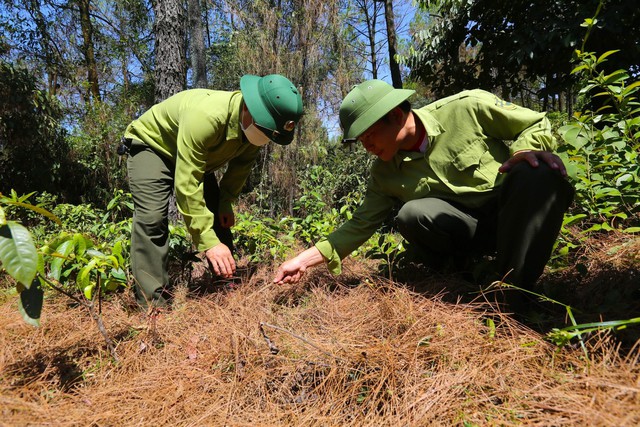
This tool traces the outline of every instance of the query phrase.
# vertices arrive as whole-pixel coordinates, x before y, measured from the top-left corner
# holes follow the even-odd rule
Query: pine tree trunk
[[[208,84],[207,78],[205,49],[204,32],[201,5],[199,0],[188,0],[189,29],[190,39],[190,47],[192,74],[192,79],[193,87],[200,88],[206,88]]]
[[[100,100],[100,96],[97,67],[95,56],[93,38],[93,28],[90,17],[90,0],[79,0],[78,4],[80,12],[80,20],[83,39],[83,53],[85,60],[85,65],[87,69],[87,73],[88,89],[85,98],[85,103],[90,103],[91,99]]]
[[[399,64],[396,59],[397,46],[396,33],[392,0],[383,0],[385,7],[385,16],[387,31],[387,38],[389,54],[389,64],[393,87],[399,89],[403,87]]]
[[[157,103],[185,89],[186,83],[185,36],[185,14],[184,3],[180,0],[156,0],[153,4],[155,19],[154,30],[156,38],[155,49],[155,68],[154,72],[155,84],[155,102]],[[179,216],[176,206],[174,194],[169,201],[169,219],[174,222]]]
[[[155,17],[154,32],[156,37],[155,48],[155,68],[154,72],[155,82],[155,103],[159,102],[185,89],[186,79],[185,52],[185,11],[183,2],[179,0],[156,0],[153,4]]]

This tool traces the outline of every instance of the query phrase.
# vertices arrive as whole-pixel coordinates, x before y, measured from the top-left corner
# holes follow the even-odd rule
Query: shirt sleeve
[[[477,117],[479,124],[487,135],[500,140],[513,141],[509,147],[510,154],[523,150],[554,151],[557,147],[557,143],[552,134],[549,120],[545,117],[545,113],[540,113],[502,100],[494,96],[494,100],[478,99],[477,110]]]
[[[210,138],[216,141],[222,141],[225,125],[216,119],[196,111],[182,114],[177,137],[177,145],[175,179],[175,192],[178,209],[184,217],[185,223],[199,251],[206,251],[220,242],[213,229],[214,215],[206,206],[204,199],[203,177],[205,172],[207,151],[205,142]]]
[[[260,147],[251,145],[240,155],[230,160],[226,170],[220,182],[220,194],[219,211],[226,213],[232,212],[232,203],[236,201],[255,163],[260,151]]]
[[[394,202],[393,198],[385,195],[378,190],[374,178],[371,177],[367,192],[362,203],[356,210],[352,218],[331,234],[317,242],[315,246],[323,256],[330,272],[336,275],[341,273],[341,260],[347,256],[368,240],[387,217],[393,206]]]

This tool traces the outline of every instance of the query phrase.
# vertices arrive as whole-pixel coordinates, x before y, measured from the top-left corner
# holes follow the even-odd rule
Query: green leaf
[[[33,326],[38,327],[40,326],[40,319],[43,303],[44,295],[39,278],[34,278],[31,283],[29,289],[20,284],[18,286],[18,291],[20,295],[18,306],[19,311],[22,316],[24,321]]]
[[[567,125],[560,128],[559,131],[566,143],[577,149],[581,148],[585,145],[590,142],[589,138],[585,134],[585,130],[582,126],[573,124],[575,125]]]
[[[57,216],[50,212],[40,207],[18,201],[14,201],[4,197],[0,199],[4,203],[21,207],[32,210],[48,218],[53,221],[58,225],[62,225],[61,220]],[[34,193],[30,193],[27,197],[33,194]]]
[[[122,242],[120,241],[118,241],[113,245],[112,250],[112,254],[120,258],[122,258]]]
[[[584,69],[586,69],[588,68],[586,64],[581,64],[574,68],[571,72],[571,74],[575,74],[579,72]]]
[[[640,80],[639,80],[635,82],[634,82],[626,87],[623,91],[623,95],[627,96],[628,94],[637,90],[637,89],[640,85]]]
[[[94,258],[86,265],[80,270],[76,278],[76,283],[80,289],[85,289],[89,284],[90,275],[98,260]]]
[[[564,220],[563,221],[563,226],[567,227],[579,221],[588,216],[585,214],[576,214],[578,215],[569,216],[565,216]]]
[[[620,82],[627,79],[629,77],[628,73],[624,70],[617,70],[603,77],[602,85],[606,85],[609,89],[615,92],[617,89],[619,92],[620,88],[618,87],[613,87],[609,85]]]
[[[490,318],[487,318],[486,321],[487,326],[489,330],[488,334],[489,338],[495,338],[496,330],[496,326],[494,320]]]
[[[29,288],[36,274],[37,266],[37,252],[29,231],[23,225],[10,221],[0,226],[0,263],[12,277],[27,288]]]
[[[51,255],[55,257],[50,264],[50,275],[57,280],[60,281],[61,272],[62,266],[69,256],[74,250],[74,244],[73,240],[66,240],[56,248],[55,252]]]
[[[96,285],[93,283],[89,285],[85,287],[84,286],[83,292],[86,299],[91,300],[93,295],[93,289],[94,289]]]
[[[606,60],[607,57],[620,51],[618,50],[611,50],[602,54],[597,60],[597,64],[599,64]]]
[[[73,236],[73,240],[75,248],[75,252],[76,256],[82,256],[86,252],[87,248],[91,246],[91,242],[86,239],[83,235],[78,233]]]
[[[111,270],[111,277],[118,280],[122,282],[126,282],[127,280],[127,275],[122,268],[115,268]]]
[[[92,257],[95,257],[102,258],[106,255],[104,253],[98,250],[94,249],[88,249],[86,252],[86,254]]]

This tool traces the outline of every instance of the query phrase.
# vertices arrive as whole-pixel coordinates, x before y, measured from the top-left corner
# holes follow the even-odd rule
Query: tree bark
[[[389,55],[389,64],[393,88],[401,89],[403,87],[399,64],[396,59],[397,48],[396,33],[392,0],[379,0],[385,3],[385,16],[387,32],[387,36]]]
[[[100,100],[100,93],[99,88],[97,66],[95,56],[93,38],[93,28],[90,17],[90,0],[79,0],[78,3],[80,15],[81,30],[83,38],[83,53],[87,70],[87,76],[88,86],[87,93],[85,97],[85,102],[90,103],[91,99]]]
[[[205,48],[204,33],[201,5],[199,0],[188,0],[189,29],[190,37],[190,47],[192,74],[192,81],[193,87],[200,88],[206,88],[208,84],[207,78]]]
[[[185,13],[183,1],[178,0],[156,0],[153,4],[155,18],[154,31],[156,37],[155,44],[155,67],[154,71],[155,85],[155,102],[157,103],[185,89],[186,79],[185,52],[185,30],[184,23]]]

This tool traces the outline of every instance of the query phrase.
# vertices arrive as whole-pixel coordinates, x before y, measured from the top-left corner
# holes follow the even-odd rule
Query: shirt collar
[[[424,126],[427,133],[427,137],[430,142],[427,152],[433,147],[433,137],[438,136],[445,132],[444,127],[428,112],[422,109],[414,110],[410,110],[414,113],[415,117],[421,121]],[[409,161],[423,157],[428,153],[416,152],[399,151],[394,157],[393,160],[398,167],[403,161]]]
[[[443,126],[428,112],[423,109],[411,110],[417,118],[421,121],[425,128],[427,133],[428,137],[434,137],[441,134],[446,131]]]

